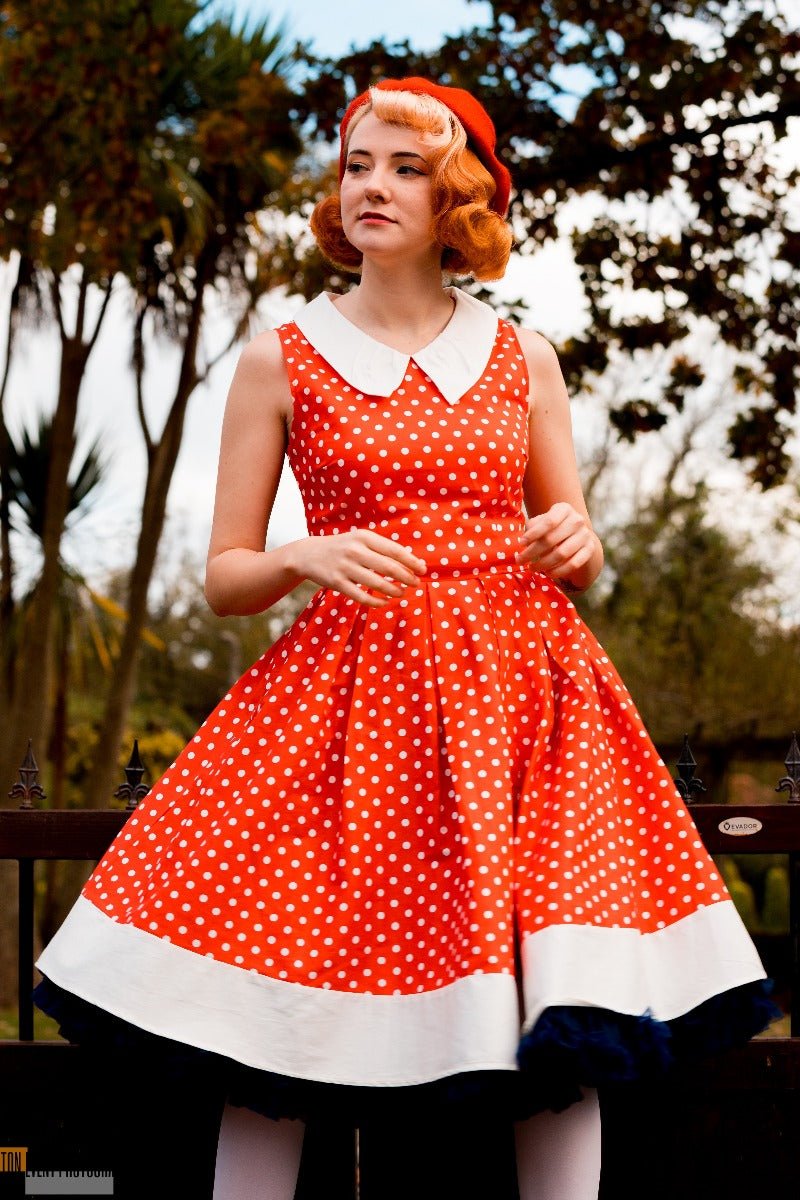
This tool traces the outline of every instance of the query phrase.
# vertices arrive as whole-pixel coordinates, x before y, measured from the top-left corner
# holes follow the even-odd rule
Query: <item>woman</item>
[[[311,228],[331,261],[361,276],[345,295],[322,294],[280,329],[257,335],[240,357],[226,407],[206,582],[208,603],[221,615],[261,612],[306,578],[320,586],[291,628],[233,687],[120,832],[38,965],[45,976],[37,1001],[60,1014],[104,1010],[122,1028],[208,1053],[228,1088],[217,1157],[215,1198],[293,1196],[306,1116],[333,1106],[354,1115],[463,1104],[500,1106],[514,1120],[521,1200],[589,1200],[597,1195],[600,1164],[598,1084],[663,1069],[673,1060],[747,1039],[776,1014],[756,951],[620,679],[565,594],[592,585],[604,560],[582,496],[572,442],[568,397],[555,353],[544,337],[499,320],[490,308],[443,282],[448,275],[499,278],[509,257],[509,174],[495,154],[495,130],[478,100],[461,90],[416,78],[384,81],[349,105],[341,126],[340,193],[317,206]],[[263,545],[286,451],[303,495],[310,536],[266,552]]]

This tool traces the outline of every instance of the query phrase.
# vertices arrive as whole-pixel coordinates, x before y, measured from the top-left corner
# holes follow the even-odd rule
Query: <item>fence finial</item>
[[[149,785],[143,783],[142,778],[145,772],[145,768],[140,756],[138,744],[138,739],[134,739],[133,749],[128,763],[125,768],[126,782],[120,785],[113,793],[115,798],[122,798],[126,800],[126,809],[131,810],[135,809],[139,800],[145,796],[150,790]]]
[[[674,780],[677,788],[684,801],[688,804],[692,803],[694,799],[693,792],[707,792],[706,786],[700,779],[693,776],[697,765],[689,746],[688,734],[684,734],[684,741],[681,755],[677,762],[678,778]]]
[[[19,807],[23,809],[33,809],[33,798],[42,799],[46,798],[46,794],[38,781],[39,768],[32,751],[32,739],[28,738],[27,751],[19,770],[20,779],[13,784],[8,794],[11,798],[21,797],[22,801]]]
[[[792,733],[792,738],[785,762],[787,773],[776,785],[775,791],[788,791],[788,803],[800,803],[800,746],[798,746],[796,731]]]

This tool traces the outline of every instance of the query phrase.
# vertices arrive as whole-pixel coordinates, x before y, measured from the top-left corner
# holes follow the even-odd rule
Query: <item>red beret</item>
[[[442,102],[459,120],[466,131],[470,147],[496,182],[496,189],[489,206],[502,216],[507,212],[511,185],[510,173],[495,154],[496,140],[495,128],[486,110],[474,96],[464,89],[437,84],[421,77],[411,77],[403,79],[385,79],[374,85],[380,90],[403,90],[418,94],[427,94]],[[369,89],[356,97],[347,108],[340,126],[340,151],[339,180],[343,178],[346,160],[345,147],[346,131],[355,112],[369,101]]]

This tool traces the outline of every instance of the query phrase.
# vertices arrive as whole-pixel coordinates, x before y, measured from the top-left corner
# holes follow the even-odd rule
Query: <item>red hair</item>
[[[512,246],[512,234],[507,222],[489,206],[498,184],[468,145],[464,126],[447,106],[432,96],[402,90],[386,91],[372,88],[369,101],[356,111],[347,127],[344,153],[355,125],[370,111],[385,123],[415,130],[434,148],[430,158],[432,173],[433,238],[442,248],[442,270],[454,275],[470,275],[479,280],[499,279],[504,274]],[[339,195],[335,193],[321,200],[311,215],[311,229],[324,256],[335,266],[350,272],[358,272],[363,255],[346,239],[342,225]]]

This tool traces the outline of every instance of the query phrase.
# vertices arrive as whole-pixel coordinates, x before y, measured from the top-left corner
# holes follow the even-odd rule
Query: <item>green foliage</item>
[[[11,487],[10,506],[16,506],[23,516],[26,528],[41,541],[44,531],[48,468],[52,456],[53,418],[50,414],[40,413],[35,431],[24,430],[18,441],[9,435],[9,476]],[[101,443],[98,437],[85,452],[82,459],[73,471],[73,479],[68,483],[67,522],[80,515],[102,481],[106,467],[101,454]]]
[[[93,280],[108,279],[120,270],[142,289],[151,275],[151,303],[158,285],[181,282],[188,292],[185,258],[199,255],[211,238],[220,253],[239,239],[238,259],[252,244],[245,230],[286,179],[301,145],[295,124],[295,96],[286,79],[288,64],[280,29],[269,31],[266,21],[239,32],[223,19],[205,20],[202,0],[162,0],[143,6],[131,0],[108,5],[99,0],[30,0],[5,6],[0,23],[0,185],[5,199],[0,214],[0,259],[15,250],[58,274],[78,262]]]
[[[165,772],[195,732],[196,726],[190,717],[178,708],[166,706],[159,708],[152,706],[140,706],[132,711],[130,725],[125,733],[116,764],[115,787],[125,781],[125,770],[131,755],[134,739],[138,740],[139,752],[146,769],[144,779],[145,784],[152,784]],[[98,721],[84,718],[71,721],[67,738],[65,804],[69,808],[85,808],[84,790],[96,753],[103,751],[98,745]],[[124,807],[125,801],[108,794],[106,807]]]
[[[195,730],[186,731],[187,722],[183,713],[175,713],[170,724],[160,728],[145,728],[145,732],[137,735],[140,755],[147,769],[142,780],[148,784],[154,783],[171,765],[190,739]],[[134,737],[129,732],[123,740],[123,751],[119,758],[126,760],[122,763],[123,771],[128,760]],[[135,711],[132,716],[135,721]],[[153,719],[151,714],[150,719],[151,724]]]
[[[0,216],[0,258],[15,249],[60,273],[74,261],[81,261],[92,276],[98,278],[131,265],[140,231],[158,226],[159,214],[154,184],[163,177],[155,140],[159,120],[167,108],[179,112],[181,75],[187,48],[186,30],[200,9],[195,0],[162,0],[144,7],[133,0],[119,0],[110,6],[99,0],[29,0],[4,6],[0,28],[0,72],[4,82],[0,94],[0,173],[5,205]]]
[[[764,881],[769,871],[775,868],[785,868],[786,864],[785,856],[774,853],[742,853],[726,856],[734,862],[741,877],[747,880],[757,891],[759,896],[763,896]]]
[[[759,920],[755,900],[754,892],[750,884],[740,878],[732,880],[729,886],[729,892],[738,912],[749,932],[755,932],[759,926]]]
[[[745,731],[751,736],[780,735],[792,727],[791,699],[800,686],[800,631],[781,629],[764,600],[770,579],[767,570],[755,563],[746,549],[712,523],[703,485],[683,496],[668,489],[652,498],[626,525],[609,531],[605,539],[607,565],[604,583],[578,599],[578,606],[623,676],[657,744],[679,745],[686,730],[692,730],[692,743],[733,742]]]
[[[180,109],[160,123],[154,150],[163,170],[163,180],[155,192],[159,216],[158,225],[141,230],[135,272],[129,276],[139,296],[139,313],[134,336],[134,363],[139,375],[144,359],[142,324],[145,311],[154,318],[158,331],[191,349],[197,301],[206,282],[212,282],[235,321],[232,344],[245,334],[260,296],[276,286],[290,284],[296,272],[295,238],[279,227],[272,237],[265,237],[259,220],[264,211],[280,205],[284,187],[291,185],[295,163],[302,147],[297,120],[297,98],[288,81],[288,63],[280,29],[269,33],[266,23],[236,32],[225,20],[194,23],[183,48]],[[190,368],[195,383],[205,377],[193,361]]]
[[[70,691],[83,685],[90,674],[96,682],[98,667],[107,674],[119,649],[119,637],[128,615],[124,609],[91,588],[79,570],[59,558],[54,596],[53,649],[57,663],[54,706],[66,715],[57,724],[63,736]],[[48,482],[48,469],[53,453],[53,417],[41,414],[35,432],[24,431],[18,442],[9,436],[9,503],[11,512],[17,511],[23,518],[20,527],[41,541],[44,537]],[[98,438],[88,449],[73,471],[68,486],[66,523],[74,523],[82,517],[103,481],[106,468]],[[8,646],[4,648],[14,656],[29,619],[39,585],[35,580],[30,590],[14,607],[7,629]],[[163,650],[163,644],[147,629],[141,635],[157,650]]]
[[[71,720],[68,731],[65,768],[67,781],[66,800],[66,807],[82,807],[82,785],[87,777],[97,746],[97,727],[92,721],[83,716]],[[74,707],[83,707],[76,704]],[[120,782],[123,777],[120,773]]]
[[[33,1036],[35,1041],[65,1041],[59,1033],[57,1022],[34,1006],[33,1021]],[[19,1036],[19,1025],[17,1007],[9,1008],[0,1008],[0,1040],[16,1040]]]
[[[741,881],[741,875],[736,861],[730,855],[721,856],[717,861],[717,866],[724,881],[729,890],[733,884]]]
[[[751,934],[786,935],[789,931],[789,876],[786,855],[776,854],[742,854],[717,855],[715,862],[742,919]]]
[[[764,899],[762,909],[762,927],[765,932],[778,934],[787,933],[789,929],[789,913],[790,891],[789,874],[786,866],[776,865],[768,869],[764,883]]]

